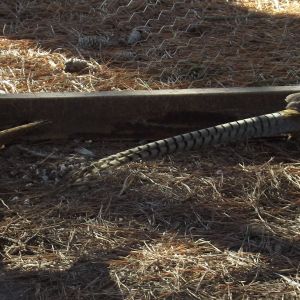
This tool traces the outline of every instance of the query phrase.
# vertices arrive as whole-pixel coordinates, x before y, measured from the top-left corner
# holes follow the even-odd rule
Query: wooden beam
[[[210,126],[230,121],[277,111],[285,107],[284,98],[289,94],[300,91],[300,86],[287,86],[283,87],[235,88],[207,89],[162,90],[152,91],[132,91],[85,93],[48,93],[26,94],[10,94],[0,95],[0,130],[37,120],[48,120],[52,122],[51,126],[47,126],[47,131],[36,133],[32,132],[34,138],[38,139],[53,138],[58,139],[79,137],[92,138],[97,137],[107,139],[155,139],[164,137]]]

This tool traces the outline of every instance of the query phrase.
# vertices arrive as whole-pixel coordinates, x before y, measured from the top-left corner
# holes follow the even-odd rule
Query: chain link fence
[[[300,38],[300,1],[252,0],[106,0],[102,1],[94,0],[21,0],[17,1],[3,0],[0,4],[0,23],[2,31],[2,46],[10,57],[10,66],[18,76],[12,76],[9,68],[3,70],[3,74],[16,85],[15,91],[39,91],[42,82],[46,91],[61,90],[85,91],[119,89],[137,89],[233,87],[299,84],[300,72],[299,58]],[[94,60],[94,65],[89,78],[77,76],[72,77],[63,75],[63,62],[64,58],[81,58],[87,61]],[[53,60],[55,67],[48,63],[39,63],[43,59],[37,50],[33,58],[28,41],[39,44],[42,49],[50,50],[47,60]],[[13,59],[8,40],[13,40],[18,53]],[[17,82],[15,78],[21,78],[26,73],[30,79]],[[18,58],[23,55],[27,64],[22,63]],[[63,59],[54,55],[59,51],[63,55]],[[6,63],[8,58],[2,58]]]
[[[298,48],[290,42],[293,34],[298,35],[295,25],[286,18],[249,9],[241,5],[248,1],[226,1],[222,0],[206,1],[182,0],[173,1],[155,0],[128,0],[116,1],[106,0],[94,8],[99,18],[98,34],[90,35],[82,31],[78,33],[77,47],[80,51],[93,49],[101,52],[101,57],[112,65],[136,72],[136,76],[145,82],[145,86],[152,86],[155,82],[168,87],[176,86],[180,88],[205,87],[279,85],[287,81],[298,83],[298,68],[284,52]]]

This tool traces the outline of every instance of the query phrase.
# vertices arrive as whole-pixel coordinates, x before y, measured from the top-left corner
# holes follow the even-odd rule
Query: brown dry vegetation
[[[255,0],[172,1],[133,0],[126,8],[127,1],[50,1],[22,0],[18,1],[4,0],[0,2],[0,27],[2,31],[0,38],[0,89],[7,92],[68,91],[93,91],[119,89],[150,89],[196,87],[220,87],[298,84],[299,80],[299,44],[300,8],[299,1]],[[82,74],[64,72],[64,65],[67,58],[83,58],[89,61],[93,67],[89,72]],[[128,46],[127,41],[132,29],[146,25],[139,42]],[[97,37],[103,40],[95,49],[78,41],[87,37]]]
[[[87,143],[75,141],[67,144],[14,145],[1,150],[0,215],[0,250],[1,256],[0,299],[296,299],[300,297],[299,269],[300,249],[300,231],[299,145],[290,141],[248,143],[234,147],[222,147],[172,156],[153,162],[135,163],[100,174],[96,182],[69,188],[65,177],[74,169],[81,168],[95,159],[78,153],[78,147],[82,146],[92,151],[99,158],[132,145],[124,144]],[[1,0],[0,5],[0,27],[2,31],[0,42],[0,90],[6,92],[75,91],[192,87],[245,86],[295,84],[299,81],[299,50],[300,6],[298,1],[252,0],[246,1],[185,1],[185,8],[193,6],[203,13],[199,28],[174,36],[178,29],[184,30],[199,19],[188,15],[178,6],[173,13],[151,23],[152,37],[130,47],[124,42],[134,27],[158,16],[159,9],[171,9],[173,1],[163,1],[141,19],[137,18],[128,22],[128,16],[145,8],[145,1],[133,1],[133,6],[115,12],[118,6],[129,1],[107,1],[108,5],[101,7],[102,1],[39,1],[29,0],[19,1]],[[79,48],[77,44],[78,34],[86,35],[113,34],[121,39],[117,44],[99,50]],[[63,72],[65,60],[74,57],[87,59],[93,67],[85,74]],[[174,15],[185,17],[170,29],[155,35],[167,21],[171,22]],[[125,59],[129,52],[136,52],[138,59]],[[190,70],[200,74],[196,79],[190,77]],[[168,41],[160,47],[163,40]]]
[[[233,148],[222,147],[174,156],[156,162],[136,163],[103,173],[87,183],[72,188],[68,187],[64,174],[74,167],[79,168],[89,164],[91,160],[77,153],[78,141],[67,145],[44,145],[12,146],[3,150],[1,155],[2,177],[0,186],[1,194],[1,237],[2,270],[0,285],[1,296],[5,299],[154,299],[251,299],[255,298],[280,299],[295,299],[300,296],[298,271],[300,253],[299,226],[299,147],[295,142],[280,142],[269,144],[250,143]],[[99,157],[130,146],[110,144],[108,149],[103,143],[82,144]]]

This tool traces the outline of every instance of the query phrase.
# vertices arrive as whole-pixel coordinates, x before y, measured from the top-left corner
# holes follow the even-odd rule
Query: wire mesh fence
[[[95,9],[99,12],[101,33],[95,36],[86,34],[82,31],[79,35],[77,44],[81,51],[94,48],[100,50],[104,59],[123,68],[136,70],[139,76],[147,83],[158,82],[169,86],[186,87],[237,86],[264,85],[281,85],[285,79],[293,83],[298,83],[298,68],[284,52],[297,50],[297,45],[291,43],[291,37],[298,34],[295,26],[299,25],[299,20],[275,15],[249,9],[240,5],[238,1],[225,1],[221,0],[211,1],[178,0],[174,1],[146,0],[135,0],[111,1],[105,0]],[[281,10],[275,4],[265,9]]]
[[[31,78],[16,87],[14,91],[39,91],[40,82],[35,85],[37,78],[44,82],[45,92],[62,89],[84,91],[115,89],[143,89],[250,86],[260,86],[298,84],[300,73],[299,52],[300,42],[300,1],[250,0],[117,0],[106,0],[102,1],[90,0],[55,0],[51,1],[21,0],[17,2],[6,0],[0,2],[0,28],[5,38],[24,41],[18,47],[32,47],[23,40],[35,40],[43,49],[50,50],[48,58],[58,66],[64,63],[52,53],[59,52],[68,58],[81,58],[88,61],[93,61],[108,68],[92,68],[91,74],[95,77],[86,78],[75,77],[67,83],[70,78],[62,74],[63,68],[53,71],[52,66],[47,63],[36,62],[32,68],[32,62],[35,58],[29,50],[25,58],[24,51],[18,50],[15,61],[24,54],[23,60],[29,60],[27,70],[19,61],[14,68],[12,60],[9,68],[0,70],[13,84],[20,69]],[[4,44],[4,40],[0,40],[0,47],[11,49],[11,45]],[[51,80],[42,76],[51,71]],[[3,57],[4,62],[9,60],[6,53]],[[64,87],[58,84],[64,80]],[[11,69],[16,73],[11,76]]]

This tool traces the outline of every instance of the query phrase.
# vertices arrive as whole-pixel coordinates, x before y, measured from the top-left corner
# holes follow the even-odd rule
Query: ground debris
[[[0,294],[8,293],[11,286],[16,286],[15,292],[20,298],[20,293],[30,298],[37,293],[45,299],[61,299],[84,291],[83,299],[100,294],[106,299],[141,299],[145,297],[187,299],[195,297],[222,298],[230,294],[232,298],[238,295],[268,299],[285,294],[290,297],[299,297],[298,272],[300,254],[299,217],[299,146],[293,142],[277,142],[275,148],[270,142],[241,144],[233,148],[221,147],[184,154],[172,155],[162,160],[132,163],[103,173],[91,173],[80,185],[68,185],[72,175],[91,166],[94,158],[78,153],[78,147],[86,147],[86,143],[77,140],[68,144],[47,145],[29,144],[5,148],[1,157],[2,175],[0,186],[0,233],[3,274],[6,284],[0,284]],[[118,144],[93,141],[87,147],[98,158],[129,148],[132,144]],[[33,153],[53,153],[55,148],[55,157],[37,155]],[[38,286],[29,285],[33,278]]]

